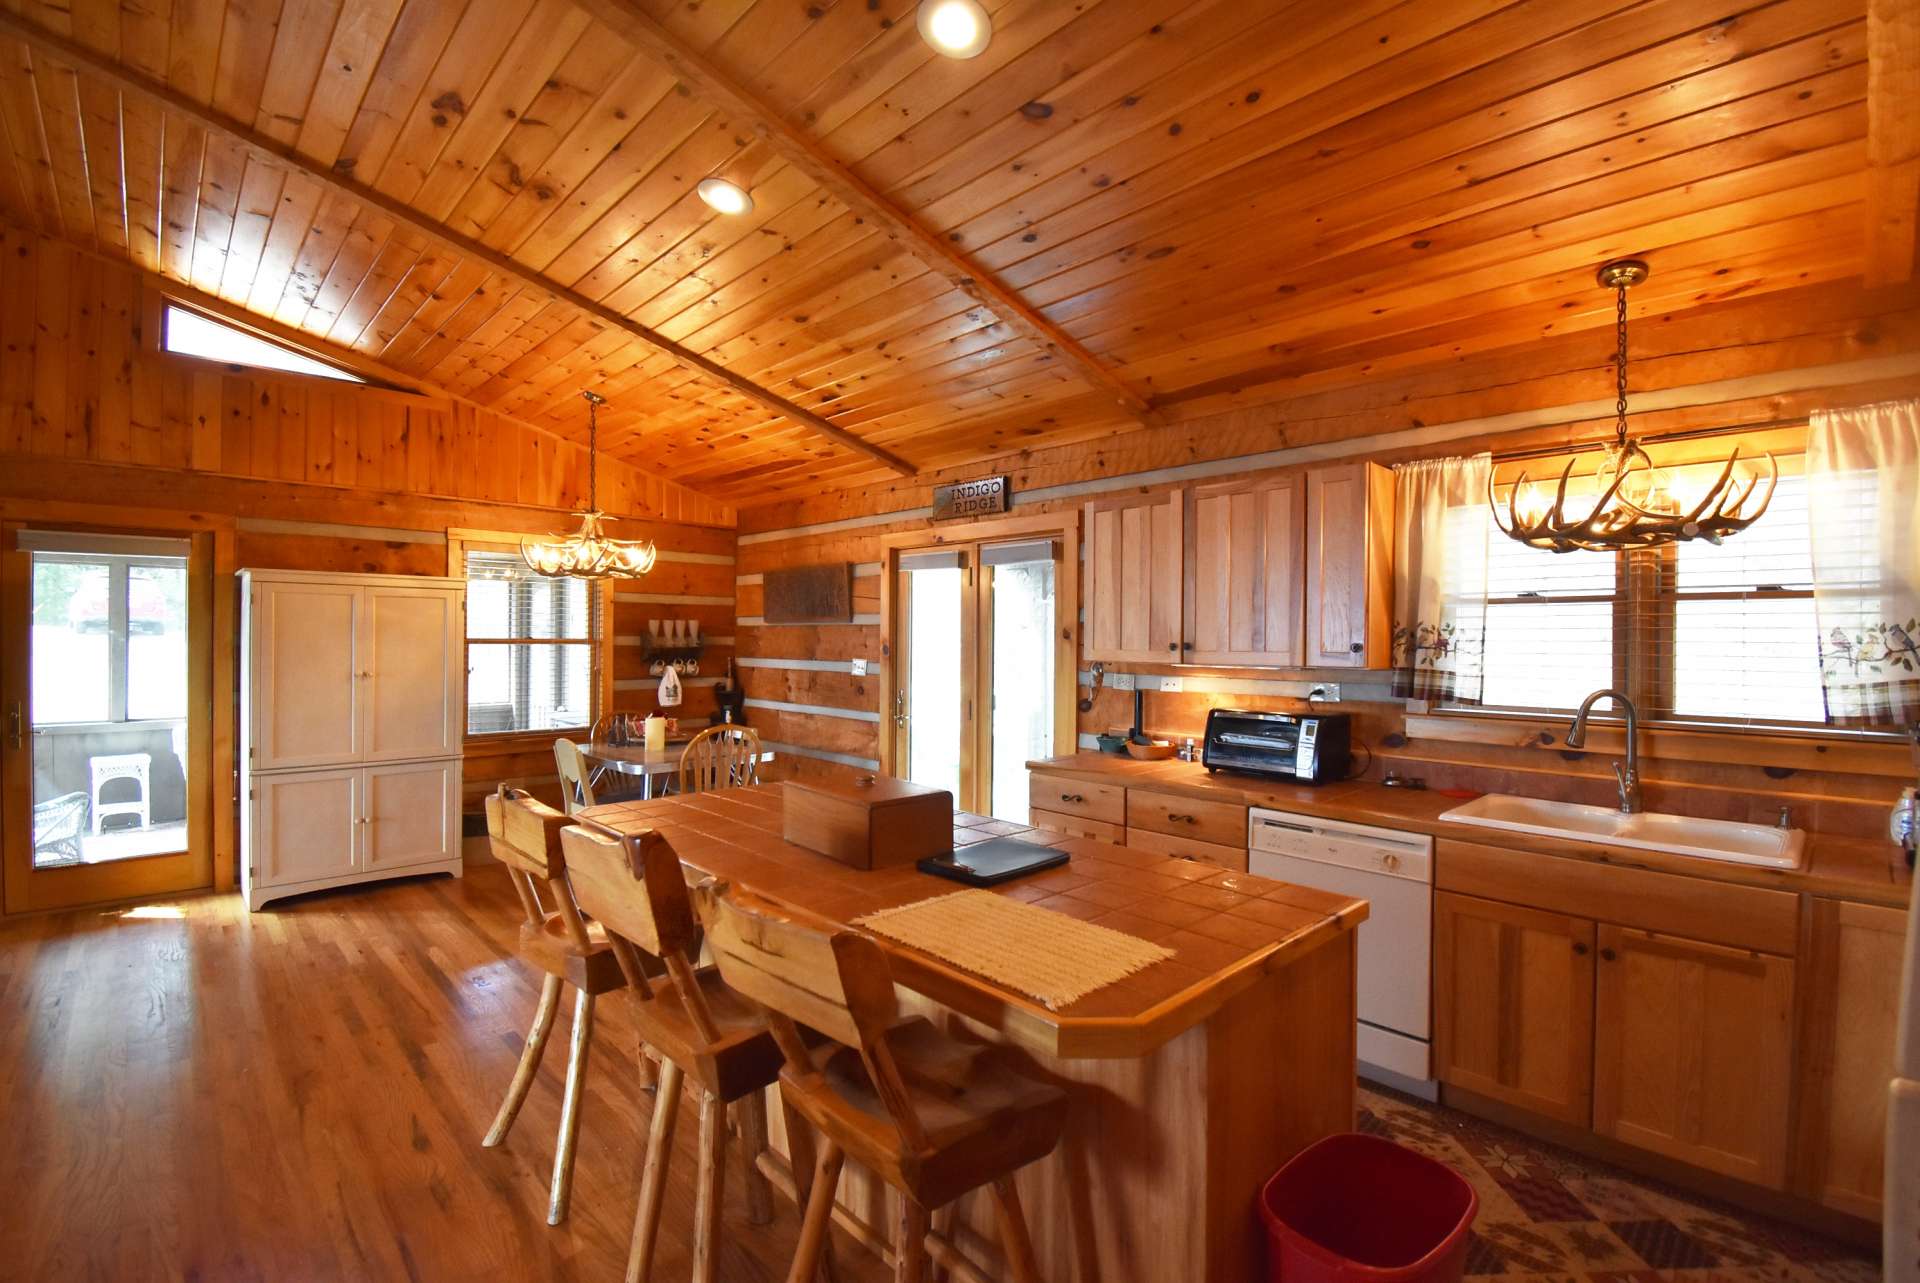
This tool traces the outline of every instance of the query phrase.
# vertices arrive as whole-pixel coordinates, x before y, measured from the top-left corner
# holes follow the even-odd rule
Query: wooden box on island
[[[861,776],[857,779],[790,781],[783,786],[783,836],[789,842],[859,869],[875,869],[910,864],[924,857],[952,850],[953,802],[949,792],[890,777]]]

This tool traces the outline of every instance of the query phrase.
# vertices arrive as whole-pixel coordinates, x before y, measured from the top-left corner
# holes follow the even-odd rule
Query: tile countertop
[[[1210,774],[1200,765],[1177,760],[1145,761],[1094,751],[1030,761],[1029,768],[1114,784],[1427,833],[1437,837],[1743,884],[1907,908],[1912,875],[1903,870],[1897,876],[1891,866],[1892,843],[1809,832],[1807,866],[1800,870],[1780,870],[1707,859],[1530,835],[1441,821],[1438,816],[1464,800],[1432,791],[1391,788],[1363,781],[1309,787],[1226,773]]]

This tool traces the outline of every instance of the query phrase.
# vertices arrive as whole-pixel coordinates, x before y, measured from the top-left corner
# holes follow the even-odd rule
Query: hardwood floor
[[[550,1229],[543,1217],[565,1059],[565,1029],[557,1029],[537,1082],[507,1143],[488,1152],[479,1143],[510,1077],[538,994],[539,978],[511,958],[518,908],[501,870],[482,866],[462,880],[431,878],[321,894],[249,916],[231,894],[123,910],[64,912],[0,927],[0,1277],[56,1282],[81,1279],[146,1280],[618,1280],[622,1273],[651,1098],[636,1085],[633,1027],[619,994],[599,1006],[570,1220]],[[737,1166],[729,1173],[720,1272],[729,1283],[783,1278],[799,1230],[792,1206],[776,1196],[776,1220],[762,1228],[747,1225]],[[663,1282],[689,1277],[694,1127],[682,1126],[654,1276]],[[840,1239],[841,1280],[890,1277],[872,1257]]]

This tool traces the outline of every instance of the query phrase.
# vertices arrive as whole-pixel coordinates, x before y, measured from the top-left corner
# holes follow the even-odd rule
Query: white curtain
[[[1482,699],[1486,601],[1486,564],[1490,521],[1487,492],[1492,456],[1484,453],[1469,457],[1428,460],[1396,466],[1393,658],[1396,696],[1474,705]]]
[[[1920,400],[1907,400],[1812,414],[1806,459],[1817,615],[1828,722],[1852,726],[1906,726],[1920,721],[1920,499]]]

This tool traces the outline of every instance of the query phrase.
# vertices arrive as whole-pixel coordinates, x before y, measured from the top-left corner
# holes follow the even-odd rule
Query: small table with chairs
[[[670,737],[664,748],[650,749],[641,744],[616,744],[598,739],[583,744],[563,739],[556,741],[555,751],[564,794],[570,799],[570,809],[598,805],[609,774],[635,781],[639,800],[647,800],[677,788],[683,793],[758,783],[758,766],[775,760],[775,754],[762,746],[756,730],[739,724],[716,724],[690,735]]]

